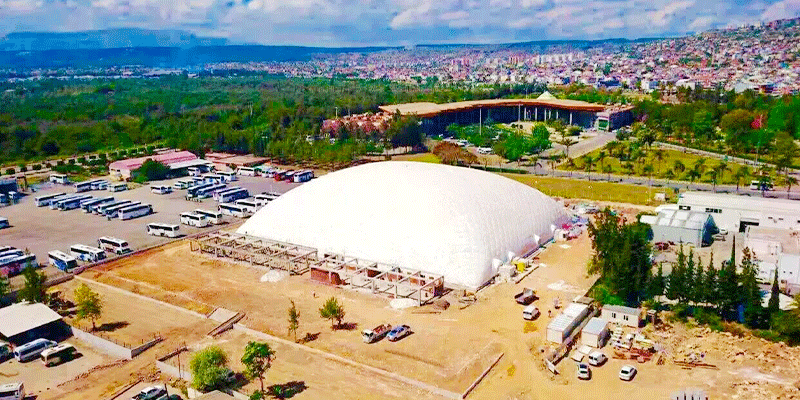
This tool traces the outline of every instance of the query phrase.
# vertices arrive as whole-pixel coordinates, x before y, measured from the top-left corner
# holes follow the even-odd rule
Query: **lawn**
[[[617,158],[608,156],[608,149],[594,151],[588,154],[593,159],[591,172],[600,173],[606,168],[611,167],[611,174],[620,175],[648,176],[646,169],[647,164],[652,166],[652,178],[686,181],[692,181],[688,174],[699,160],[704,160],[701,176],[693,181],[699,182],[712,183],[712,177],[708,172],[721,164],[721,160],[706,158],[698,155],[663,149],[664,155],[663,160],[657,160],[653,155],[652,151],[648,152],[640,162],[630,162],[634,166],[630,171],[623,166],[628,162],[621,161]],[[727,162],[727,168],[717,180],[717,184],[736,184],[735,174],[742,164]],[[561,164],[557,168],[562,170],[585,171],[585,159],[581,157]],[[748,185],[755,171],[749,166],[750,175],[744,178],[740,184]],[[604,151],[607,156],[602,162],[602,166],[596,161],[600,151]],[[681,172],[676,166],[676,162],[682,163],[685,169]],[[776,177],[773,171],[770,176],[774,182]],[[673,177],[668,177],[668,173],[672,173]]]
[[[406,155],[396,156],[392,157],[393,160],[398,161],[410,161],[421,162],[441,164],[441,160],[435,155],[431,153],[421,153],[419,154]]]
[[[516,174],[500,174],[530,186],[550,196],[566,198],[574,198],[591,200],[648,205],[656,205],[662,203],[654,200],[655,193],[667,193],[668,199],[670,191],[654,188],[650,189],[644,186],[572,179]]]

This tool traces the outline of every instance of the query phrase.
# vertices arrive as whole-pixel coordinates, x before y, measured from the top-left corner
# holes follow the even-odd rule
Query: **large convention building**
[[[335,254],[369,260],[390,269],[394,266],[443,276],[446,285],[479,288],[496,274],[500,266],[515,256],[529,253],[553,238],[554,230],[569,219],[563,206],[535,189],[505,177],[474,169],[416,162],[379,162],[345,169],[322,176],[289,192],[266,205],[238,229],[236,233],[316,249],[321,256]]]
[[[632,106],[622,105],[607,105],[574,100],[558,99],[546,92],[535,99],[495,99],[468,101],[440,104],[425,102],[380,106],[381,110],[388,113],[398,113],[404,116],[417,116],[421,118],[424,131],[429,135],[445,134],[447,126],[453,123],[461,125],[476,124],[490,119],[496,122],[507,123],[522,121],[538,121],[561,120],[568,124],[605,131],[610,131],[633,123]]]

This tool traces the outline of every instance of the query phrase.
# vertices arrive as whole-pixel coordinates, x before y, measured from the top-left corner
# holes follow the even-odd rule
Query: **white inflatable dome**
[[[379,162],[353,167],[322,176],[286,193],[261,209],[238,229],[237,233],[317,248],[321,254],[334,253],[443,275],[446,283],[475,288],[485,283],[496,273],[500,261],[508,261],[509,255],[520,254],[552,238],[554,228],[566,218],[566,211],[557,202],[533,188],[502,176],[474,169],[416,162]]]

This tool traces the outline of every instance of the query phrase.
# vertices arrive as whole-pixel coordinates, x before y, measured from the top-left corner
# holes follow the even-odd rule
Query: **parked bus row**
[[[117,201],[112,197],[95,198],[89,195],[66,195],[59,193],[60,194],[41,196],[35,199],[37,206],[49,205],[49,209],[65,211],[80,208],[86,213],[93,213],[113,219],[127,220],[151,214],[153,211],[151,204],[144,204],[138,201],[124,200]]]
[[[76,193],[80,193],[93,190],[108,190],[109,185],[107,181],[102,179],[97,179],[93,180],[89,180],[81,182],[75,183],[75,189]]]
[[[97,247],[81,244],[75,244],[71,246],[68,254],[59,250],[54,250],[48,253],[48,258],[49,264],[60,270],[68,273],[79,272],[80,267],[78,261],[89,263],[97,262],[106,259],[106,252],[118,255],[125,254],[131,252],[128,242],[117,238],[104,236],[97,239]]]
[[[269,166],[258,166],[256,167],[241,167],[237,170],[240,175],[247,176],[262,176],[279,181],[284,181],[298,183],[306,182],[314,178],[314,172],[311,170],[285,170]]]
[[[2,246],[0,249],[0,275],[6,278],[20,274],[24,269],[30,267],[35,268],[39,267],[35,254],[30,254],[11,246]]]

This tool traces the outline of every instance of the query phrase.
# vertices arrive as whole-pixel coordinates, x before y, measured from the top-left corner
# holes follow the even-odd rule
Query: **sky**
[[[800,16],[800,0],[428,0],[368,0],[356,1],[334,0],[0,0],[0,35],[22,31],[49,31],[68,32],[126,27],[150,29],[181,29],[201,36],[222,37],[237,43],[326,46],[326,47],[404,45],[435,43],[500,43],[555,39],[593,39],[679,36],[705,30]]]

